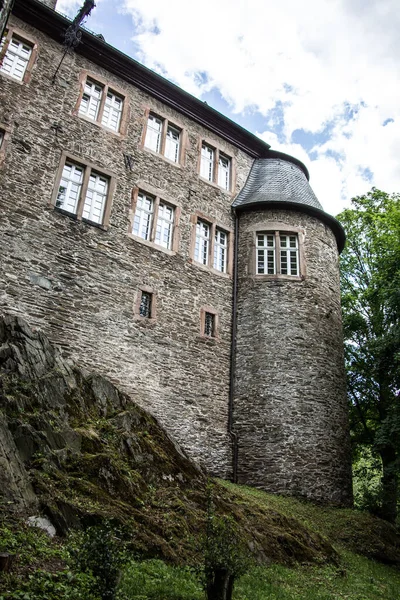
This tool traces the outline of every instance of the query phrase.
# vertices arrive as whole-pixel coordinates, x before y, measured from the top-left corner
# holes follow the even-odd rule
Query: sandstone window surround
[[[185,143],[185,133],[184,128],[173,120],[172,122],[167,116],[154,112],[147,108],[145,112],[146,123],[143,130],[142,143],[142,147],[147,150],[159,155],[174,164],[179,166],[183,163],[183,159]]]
[[[233,158],[223,151],[217,146],[207,140],[201,140],[199,158],[199,174],[202,179],[228,192],[232,192],[234,188],[235,171]]]
[[[109,131],[122,136],[126,135],[128,120],[128,102],[125,94],[102,78],[97,75],[93,75],[86,71],[82,71],[79,78],[80,90],[77,102],[73,111],[73,114],[107,129]]]
[[[304,279],[306,272],[304,253],[304,231],[300,228],[287,225],[283,223],[276,224],[268,223],[263,227],[257,226],[257,228],[253,233],[253,251],[250,272],[258,278],[273,279],[281,279],[300,280]]]
[[[171,199],[160,196],[159,192],[150,186],[146,185],[145,187],[135,187],[132,191],[132,202],[130,214],[130,219],[129,234],[136,240],[168,253],[174,254],[178,251],[179,241],[179,231],[180,209]]]
[[[14,27],[10,27],[1,41],[0,52],[0,72],[14,80],[25,84],[29,83],[32,74],[32,70],[36,60],[38,52],[38,47],[36,41],[24,31]]]
[[[152,288],[146,286],[142,286],[138,291],[136,296],[136,300],[134,304],[134,316],[136,320],[140,321],[144,324],[153,324],[156,322],[157,312],[157,298],[156,294]]]
[[[232,231],[224,227],[220,226],[217,222],[199,212],[191,217],[192,225],[192,236],[190,254],[192,262],[195,264],[211,270],[220,274],[231,275],[233,258],[232,237],[233,239]]]
[[[209,306],[202,306],[200,310],[200,339],[203,341],[219,341],[219,315],[217,311],[213,307]]]
[[[107,229],[111,210],[112,198],[115,187],[115,178],[107,171],[100,169],[94,164],[88,163],[77,157],[64,152],[57,175],[56,183],[51,202],[56,210],[79,221],[83,221],[103,229]]]

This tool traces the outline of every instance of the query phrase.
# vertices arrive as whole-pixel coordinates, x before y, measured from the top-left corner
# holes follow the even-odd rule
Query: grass
[[[399,600],[400,572],[390,567],[379,564],[348,552],[343,552],[340,567],[328,566],[300,566],[296,568],[290,568],[279,565],[263,566],[254,567],[237,581],[234,590],[233,600]],[[141,562],[131,562],[124,572],[118,595],[118,600],[205,600],[205,595],[194,573],[188,569],[167,565],[158,559]]]

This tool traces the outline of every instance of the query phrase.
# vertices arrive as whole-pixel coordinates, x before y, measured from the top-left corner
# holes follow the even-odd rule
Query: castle
[[[83,30],[81,43],[62,60],[68,19],[54,11],[55,1],[15,0],[6,28],[0,58],[0,237],[1,241],[0,312],[23,316],[81,365],[104,374],[153,415],[192,457],[214,474],[272,491],[343,505],[351,503],[350,458],[340,306],[338,256],[346,240],[340,224],[322,209],[309,184],[306,167],[294,158],[272,150],[267,144],[197,99],[108,45],[103,38]]]

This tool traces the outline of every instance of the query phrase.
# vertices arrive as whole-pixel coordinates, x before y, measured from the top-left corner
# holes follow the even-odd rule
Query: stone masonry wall
[[[270,209],[245,213],[240,216],[239,237],[239,275],[236,383],[234,418],[234,429],[239,439],[239,482],[259,487],[273,492],[300,496],[345,505],[351,502],[350,452],[344,369],[337,245],[331,230],[318,220],[303,213]],[[254,259],[254,231],[262,231],[266,222],[279,223],[276,229],[285,231],[285,225],[304,229],[304,254],[306,274],[302,280],[268,279],[252,274],[251,263]]]
[[[76,54],[66,56],[54,84],[52,79],[62,54],[62,47],[39,32],[14,18],[11,22],[37,41],[39,53],[28,84],[22,84],[0,73],[0,126],[8,132],[3,159],[0,163],[0,234],[1,238],[0,293],[0,312],[22,316],[40,330],[83,367],[95,369],[130,394],[138,404],[153,414],[194,458],[219,475],[228,477],[231,467],[230,439],[227,433],[232,287],[231,277],[194,263],[189,252],[195,210],[199,211],[229,230],[233,228],[230,206],[234,195],[200,179],[198,175],[199,146],[201,138],[207,137],[236,160],[236,192],[242,187],[252,163],[249,157],[203,128]],[[51,200],[63,151],[92,163],[101,172],[106,168],[117,179],[108,231],[75,220],[55,211]],[[128,234],[132,189],[138,185],[149,192],[156,190],[164,200],[172,199],[181,208],[178,252],[165,251],[145,242],[141,243]],[[126,137],[118,135],[73,114],[79,92],[79,78],[83,68],[126,93],[130,113]],[[148,107],[183,126],[187,134],[184,165],[179,166],[143,148],[141,142]],[[155,322],[135,317],[134,308],[139,291],[144,286],[153,290],[157,300],[157,317]],[[200,311],[203,306],[211,306],[219,315],[219,340],[205,341],[200,335]],[[125,166],[124,153],[133,156],[133,171]]]

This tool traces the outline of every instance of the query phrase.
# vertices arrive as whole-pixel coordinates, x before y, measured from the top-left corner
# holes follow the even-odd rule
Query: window
[[[215,222],[209,222],[201,217],[195,217],[195,230],[193,254],[194,261],[205,266],[209,266],[222,273],[227,273],[229,264],[229,233],[221,228],[217,226]]]
[[[87,118],[115,132],[120,133],[123,116],[125,106],[124,97],[110,89],[108,85],[97,81],[88,77],[85,74],[81,76],[82,82],[82,89],[80,97],[78,101],[78,114]]]
[[[4,138],[4,131],[0,129],[0,151],[3,146]]]
[[[168,250],[174,250],[174,232],[176,225],[176,207],[155,196],[141,190],[138,190],[136,199],[134,199],[135,208],[133,218],[131,233],[138,237],[148,241]]]
[[[154,152],[161,154],[174,163],[180,163],[180,152],[181,146],[182,130],[174,125],[170,124],[168,120],[160,117],[152,113],[148,115],[144,146]]]
[[[150,318],[151,317],[152,295],[150,292],[142,291],[141,296],[139,308],[139,315],[142,317],[146,318]]]
[[[200,337],[204,339],[205,341],[210,340],[214,340],[218,339],[218,330],[219,322],[218,313],[212,307],[208,306],[203,306],[200,311]]]
[[[0,71],[8,75],[18,81],[27,81],[28,76],[33,65],[36,56],[35,45],[31,42],[26,40],[18,35],[11,28],[2,40],[0,47]]]
[[[209,259],[210,235],[210,225],[203,221],[199,219],[196,225],[196,235],[194,256],[194,260],[204,265],[208,265]]]
[[[214,162],[215,158],[214,157],[215,153],[214,149],[210,147],[203,143],[201,150],[201,163],[200,172],[201,176],[208,180],[208,181],[212,182],[214,178]]]
[[[216,184],[223,189],[229,191],[231,190],[231,182],[232,160],[217,149],[203,142],[201,146],[200,169],[200,176],[210,182]]]
[[[93,224],[103,225],[107,222],[110,210],[111,182],[110,176],[102,174],[94,168],[79,163],[66,158],[62,164],[62,168],[54,200],[54,204],[56,208],[78,218],[89,222]]]
[[[216,227],[215,233],[214,250],[214,262],[213,267],[217,270],[225,273],[227,265],[228,241],[228,236],[226,232]]]
[[[209,312],[205,312],[204,334],[205,336],[210,337],[215,337],[215,315]]]
[[[258,274],[300,276],[299,245],[298,234],[290,233],[287,234],[276,231],[275,232],[261,233],[256,233],[256,244],[257,264],[256,273]]]
[[[134,307],[134,314],[137,320],[141,322],[143,325],[150,324],[154,324],[156,317],[156,295],[154,291],[150,288],[146,287],[142,287],[137,294],[136,301]]]

